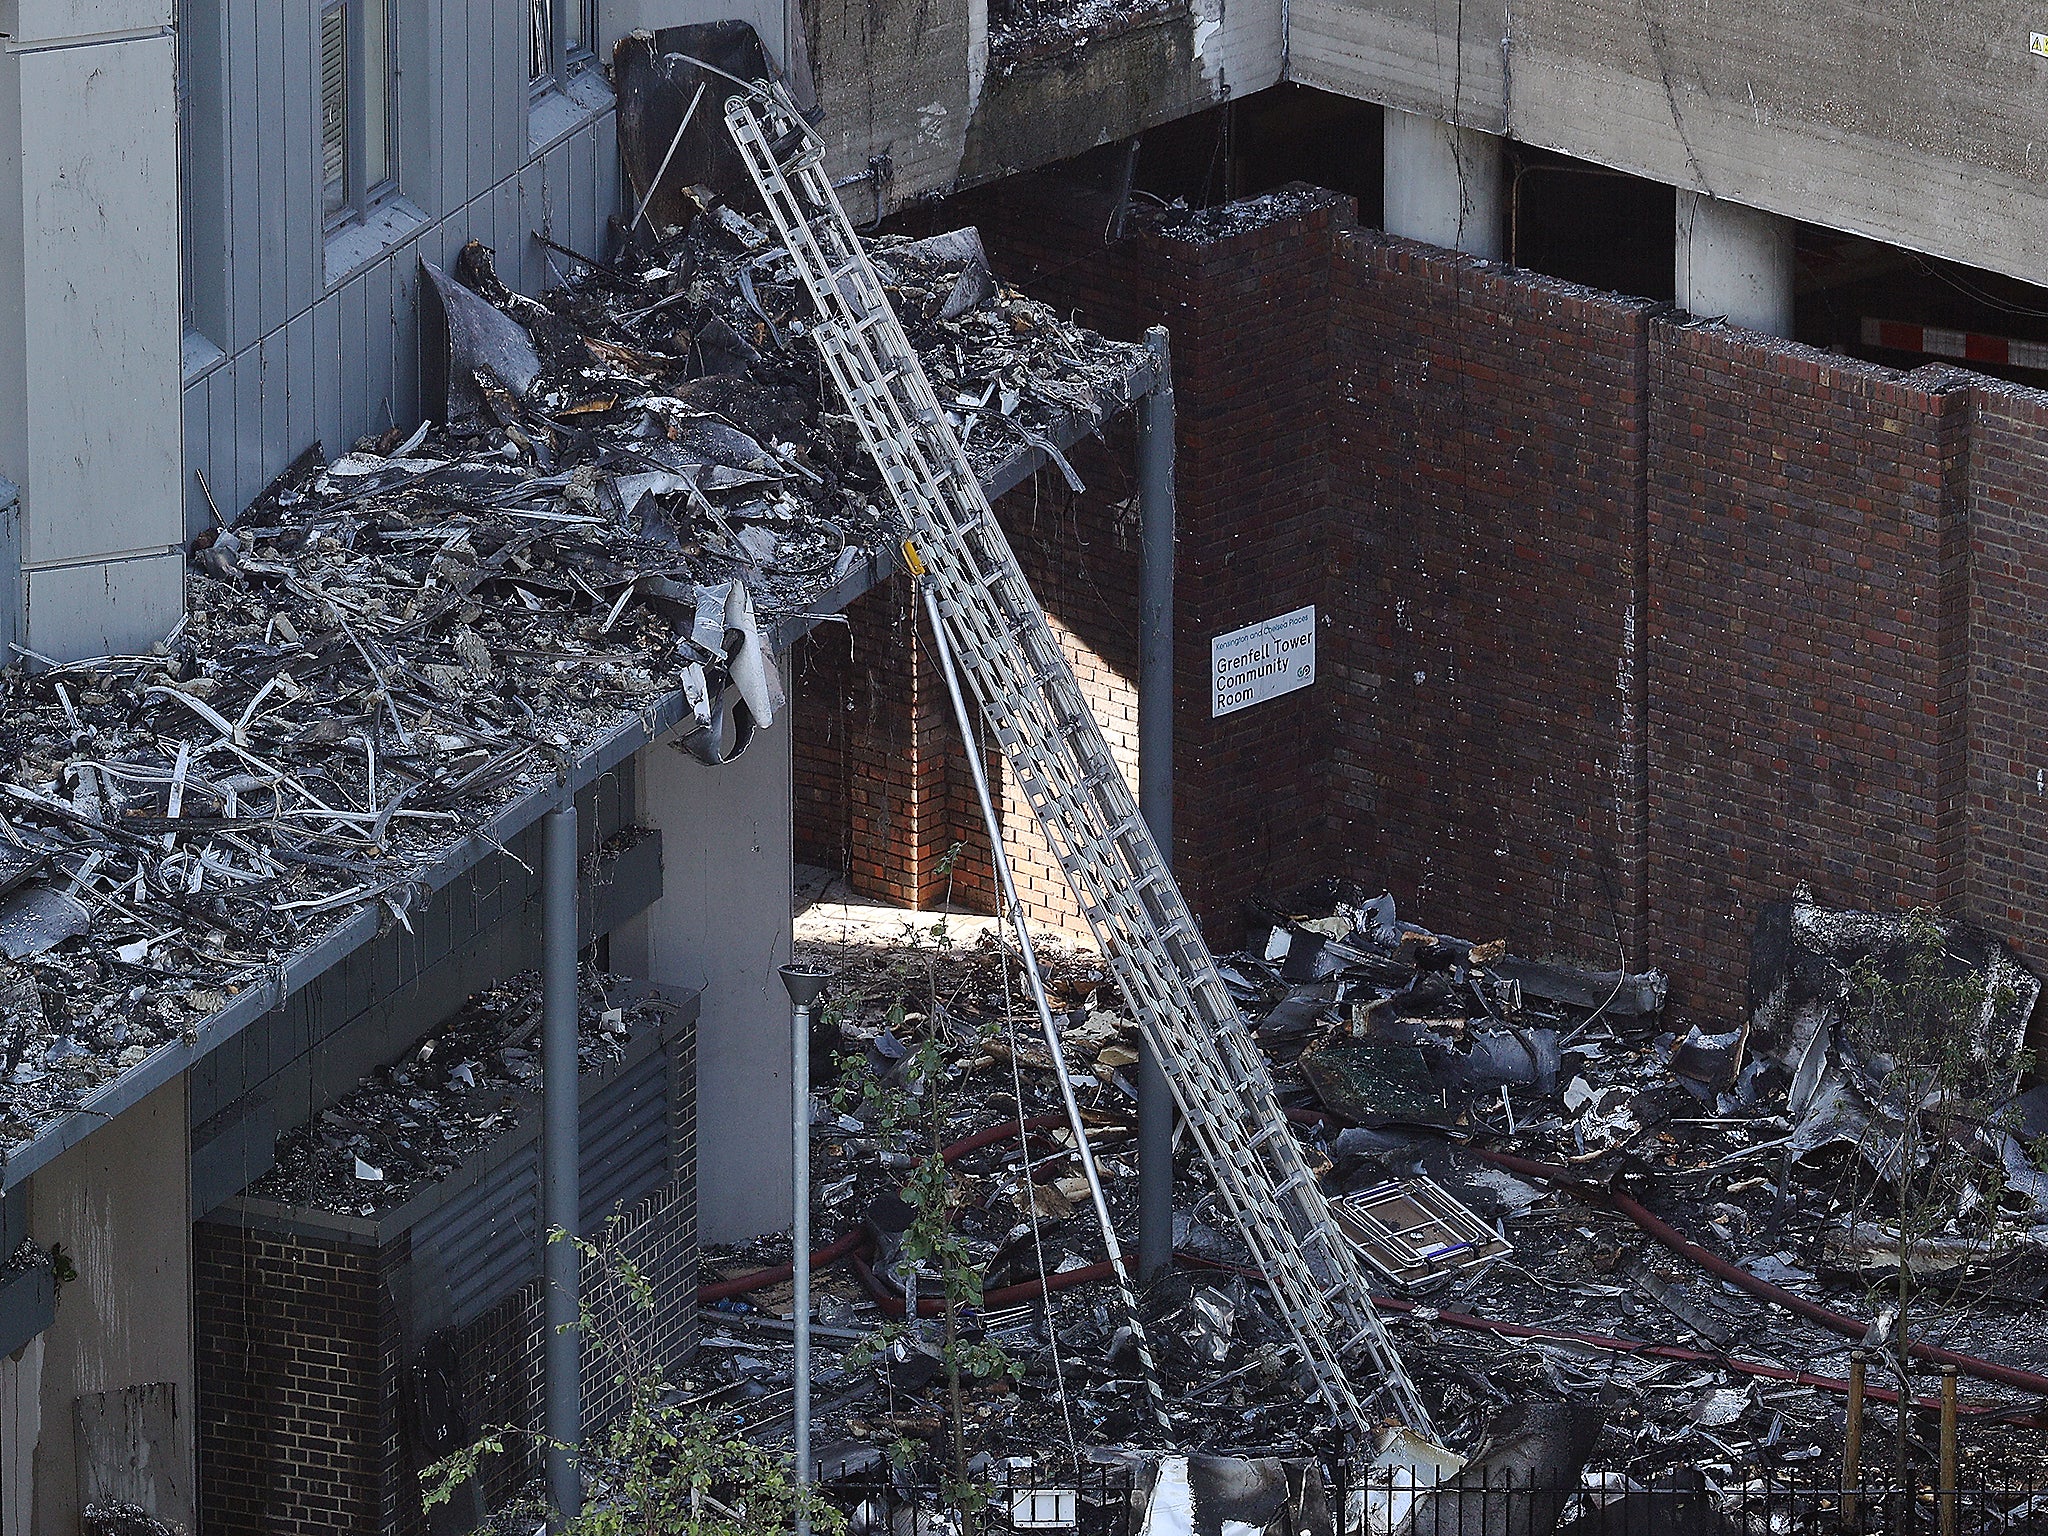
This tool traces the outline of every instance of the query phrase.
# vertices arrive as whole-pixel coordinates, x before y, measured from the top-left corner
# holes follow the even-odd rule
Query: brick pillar
[[[845,873],[856,893],[922,911],[945,903],[985,909],[992,903],[986,841],[942,674],[925,638],[913,584],[899,575],[848,609],[848,645],[841,719],[837,723],[845,777]],[[806,832],[807,847],[825,843],[825,834]],[[949,867],[947,854],[958,844],[963,850]]]
[[[1135,340],[1156,323],[1171,330],[1178,402],[1174,868],[1211,944],[1227,948],[1240,942],[1247,898],[1300,886],[1334,872],[1342,856],[1328,810],[1333,693],[1325,682],[1220,719],[1210,718],[1209,643],[1215,635],[1315,604],[1321,640],[1330,637],[1329,493],[1326,466],[1332,384],[1328,315],[1333,243],[1354,217],[1348,198],[1297,186],[1222,211],[1104,245],[1105,210],[1073,186],[1042,176],[1016,179],[940,212],[933,222],[978,222],[998,271],[1036,297],[1108,335]],[[1127,425],[1109,433],[1109,450],[1074,456],[1089,490],[1075,498],[1051,474],[1009,496],[998,509],[1120,759],[1134,779],[1138,512]]]

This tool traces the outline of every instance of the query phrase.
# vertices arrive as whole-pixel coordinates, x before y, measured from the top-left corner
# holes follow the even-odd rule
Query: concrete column
[[[1721,317],[1736,325],[1783,337],[1792,336],[1795,280],[1794,223],[1786,218],[1682,189],[1677,193],[1674,268],[1676,304],[1697,317]]]
[[[789,1057],[790,1004],[777,970],[790,959],[793,892],[791,720],[786,713],[756,735],[742,758],[721,767],[705,767],[664,739],[641,753],[642,820],[663,832],[663,897],[615,938],[615,963],[662,983],[698,989],[703,994],[697,1038],[697,1134],[699,1237],[704,1242],[737,1241],[790,1226],[792,1174]]]
[[[77,1536],[81,1493],[136,1502],[167,1523],[194,1530],[196,1400],[192,1350],[191,1225],[188,1188],[189,1130],[185,1079],[179,1076],[35,1174],[29,1181],[29,1235],[40,1246],[61,1245],[77,1270],[77,1279],[59,1286],[55,1321],[40,1342],[40,1434],[33,1450],[33,1536]],[[103,1430],[89,1435],[80,1425],[82,1398]],[[9,1472],[23,1459],[20,1446],[0,1455]]]
[[[0,474],[20,487],[20,580],[0,597],[19,616],[26,646],[60,659],[149,648],[182,614],[184,517],[176,69],[169,0],[74,0],[67,4],[0,5],[0,116],[0,402]]]
[[[1499,261],[1505,255],[1503,140],[1496,136],[1388,107],[1384,114],[1384,228],[1391,234]]]

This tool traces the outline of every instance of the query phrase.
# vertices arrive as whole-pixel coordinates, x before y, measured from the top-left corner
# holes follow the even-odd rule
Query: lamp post
[[[812,1483],[810,1428],[810,1134],[810,1084],[809,1063],[811,1011],[825,990],[829,973],[815,967],[791,963],[781,967],[779,972],[793,1008],[791,1051],[793,1110],[793,1208],[792,1259],[795,1357],[794,1420],[796,1479],[801,1497]],[[798,1515],[797,1536],[809,1536],[808,1514]]]

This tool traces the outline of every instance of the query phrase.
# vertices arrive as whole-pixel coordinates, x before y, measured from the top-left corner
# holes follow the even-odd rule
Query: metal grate
[[[447,1279],[452,1320],[463,1327],[542,1271],[537,1142],[529,1141],[462,1195],[452,1198],[414,1224],[411,1238],[414,1254],[430,1254]],[[581,1159],[582,1235],[592,1236],[614,1212],[631,1208],[667,1181],[672,1170],[671,1052],[657,1048],[623,1070],[583,1106]]]
[[[448,1280],[452,1317],[457,1326],[465,1326],[540,1271],[538,1216],[538,1149],[530,1142],[462,1197],[448,1202],[422,1220],[412,1229],[413,1250],[434,1254]]]
[[[346,9],[337,4],[320,15],[321,94],[320,105],[324,211],[331,218],[345,211],[348,204],[348,32]]]
[[[1341,1231],[1358,1247],[1363,1256],[1398,1284],[1408,1285],[1471,1268],[1514,1251],[1511,1243],[1443,1189],[1426,1179],[1388,1182],[1331,1202],[1332,1215]]]

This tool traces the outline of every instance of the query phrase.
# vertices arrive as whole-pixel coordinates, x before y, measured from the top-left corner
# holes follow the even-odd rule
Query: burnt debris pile
[[[541,1084],[541,983],[538,973],[528,973],[472,996],[460,1010],[393,1062],[377,1068],[347,1094],[277,1140],[275,1167],[247,1191],[252,1198],[368,1218],[402,1207],[425,1189],[456,1174],[471,1157],[535,1116]],[[675,1005],[634,979],[584,969],[579,990],[579,1069],[586,1074],[619,1063],[636,1032],[660,1022]]]
[[[1996,941],[1931,916],[1830,912],[1803,898],[1766,912],[1756,942],[1753,1016],[1723,1031],[1674,1019],[1661,974],[1586,971],[1402,920],[1391,897],[1328,886],[1268,911],[1258,947],[1222,962],[1344,1231],[1380,1275],[1379,1300],[1449,1450],[1440,1461],[1396,1445],[1376,1476],[1511,1476],[1586,1492],[1576,1512],[1681,1478],[1703,1499],[1840,1474],[1851,1375],[1863,1374],[1866,1465],[1877,1477],[1932,1461],[1943,1366],[1958,1368],[1963,1477],[2039,1482],[2048,1349],[2029,1320],[2048,1299],[2048,1226],[2037,1206],[2042,1129],[2023,1036],[2040,984]],[[1095,956],[1066,953],[1049,968],[1065,1060],[1035,1042],[1018,980],[993,938],[949,946],[941,930],[908,930],[901,945],[820,945],[813,957],[841,973],[813,1057],[840,1074],[813,1107],[815,1226],[830,1235],[818,1314],[846,1353],[822,1377],[820,1430],[855,1487],[884,1463],[945,1467],[956,1421],[989,1476],[1041,1478],[1111,1445],[1159,1445],[1118,1310],[1052,1074],[1065,1070],[1082,1090],[1092,1149],[1120,1230],[1136,1232],[1135,1030]],[[1178,1450],[1240,1458],[1331,1453],[1267,1295],[1198,1165],[1183,1149],[1175,1167],[1174,1271],[1146,1289],[1143,1307],[1166,1373]],[[786,1408],[787,1252],[771,1244],[707,1255],[701,1388],[771,1435]],[[970,1363],[956,1408],[949,1368]],[[1916,1405],[1898,1434],[1900,1390]]]
[[[468,246],[452,274],[425,270],[431,423],[401,425],[330,460],[315,445],[249,508],[194,540],[185,621],[151,653],[57,664],[24,651],[0,680],[0,1146],[21,1141],[163,1045],[192,1036],[210,1015],[365,904],[404,924],[430,894],[418,877],[435,856],[629,720],[678,701],[694,752],[718,762],[782,707],[772,648],[887,569],[898,539],[850,420],[821,409],[819,365],[788,256],[753,222],[699,187],[687,228],[638,229],[614,263],[589,263],[543,303],[507,290],[482,246]],[[991,278],[972,230],[930,241],[877,240],[875,253],[978,464],[990,466],[1125,406],[1143,350],[1085,333]]]

